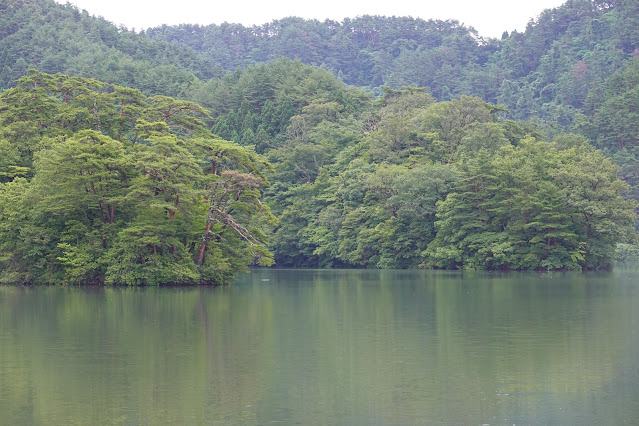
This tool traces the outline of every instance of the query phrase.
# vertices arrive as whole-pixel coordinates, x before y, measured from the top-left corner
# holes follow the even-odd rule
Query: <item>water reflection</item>
[[[119,423],[346,423],[350,424],[411,423],[499,424],[564,423],[631,423],[639,418],[639,341],[636,331],[639,319],[638,272],[621,269],[614,273],[592,274],[562,273],[556,274],[407,271],[323,271],[257,270],[229,288],[102,289],[0,287],[0,419],[8,424]]]

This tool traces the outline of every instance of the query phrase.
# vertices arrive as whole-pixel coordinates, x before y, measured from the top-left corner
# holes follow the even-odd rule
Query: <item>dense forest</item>
[[[166,283],[225,283],[252,264],[304,267],[430,268],[511,270],[567,270],[609,268],[617,258],[637,256],[636,210],[639,189],[639,58],[639,1],[571,0],[531,21],[524,33],[504,34],[501,39],[485,39],[457,22],[366,16],[335,23],[290,18],[251,28],[233,24],[152,28],[138,33],[49,0],[10,0],[0,5],[0,90],[0,278],[2,282],[159,284]]]
[[[19,86],[0,94],[0,127],[4,157],[0,198],[0,243],[2,247],[3,280],[17,282],[99,282],[133,284],[186,283],[223,283],[253,263],[271,265],[272,256],[265,247],[265,231],[274,219],[267,206],[260,202],[259,188],[268,183],[264,175],[273,169],[267,161],[252,150],[217,138],[205,127],[206,110],[193,103],[159,95],[147,98],[140,91],[82,78],[33,72],[19,80]]]
[[[501,39],[483,38],[473,29],[454,21],[438,21],[401,17],[364,16],[337,22],[288,18],[249,28],[238,24],[162,26],[137,33],[94,17],[69,5],[63,6],[48,0],[8,0],[0,6],[0,88],[9,87],[31,67],[50,73],[60,72],[140,89],[145,95],[158,94],[188,98],[199,83],[231,72],[284,57],[330,71],[343,82],[380,94],[380,86],[388,86],[397,89],[403,86],[428,87],[436,99],[446,101],[464,95],[477,96],[488,102],[508,106],[510,118],[523,119],[533,118],[566,127],[572,124],[574,115],[586,108],[588,91],[622,67],[630,56],[639,54],[639,5],[636,0],[603,1],[597,0],[572,0],[531,20],[524,32],[504,33]]]

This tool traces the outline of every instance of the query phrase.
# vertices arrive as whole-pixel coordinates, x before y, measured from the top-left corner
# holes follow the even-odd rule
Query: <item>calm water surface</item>
[[[639,271],[631,270],[592,274],[483,273],[415,271],[325,271],[257,270],[228,288],[114,288],[0,287],[0,424],[265,424],[282,422],[288,424],[635,424],[639,423]]]

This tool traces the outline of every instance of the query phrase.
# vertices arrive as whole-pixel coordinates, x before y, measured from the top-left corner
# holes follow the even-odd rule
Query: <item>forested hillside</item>
[[[635,0],[569,0],[562,6],[533,17],[524,32],[504,33],[501,39],[482,38],[475,30],[453,21],[438,21],[401,17],[364,16],[337,22],[287,18],[251,28],[237,24],[164,26],[137,33],[111,24],[68,5],[59,5],[50,0],[6,0],[0,7],[0,88],[9,87],[31,67],[50,73],[62,72],[141,89],[144,94],[161,94],[189,98],[192,90],[211,78],[220,78],[227,72],[284,57],[328,70],[347,84],[365,88],[379,94],[381,85],[399,89],[404,86],[428,87],[437,100],[450,100],[463,95],[477,96],[490,103],[506,105],[510,118],[522,120],[535,119],[567,128],[572,125],[574,115],[585,110],[589,89],[598,87],[631,57],[639,54],[639,3]]]
[[[327,69],[349,85],[372,88],[384,85],[395,88],[405,86],[428,87],[438,100],[449,100],[464,95],[478,96],[488,102],[508,106],[513,118],[524,119],[535,117],[566,126],[572,124],[572,115],[583,107],[588,90],[593,84],[600,83],[622,66],[630,55],[639,53],[639,5],[636,0],[607,1],[591,0],[569,0],[559,8],[547,10],[529,24],[524,32],[504,33],[501,40],[482,38],[477,32],[454,21],[427,21],[415,18],[367,16],[336,22],[289,18],[250,28],[231,24],[202,26],[190,25],[149,29],[146,34],[155,39],[181,43],[189,46],[222,68],[229,71],[284,56]]]
[[[581,135],[559,134],[547,139],[533,126],[501,118],[504,109],[472,96],[438,103],[424,88],[388,89],[378,101],[366,98],[362,92],[345,88],[326,72],[294,62],[279,61],[266,65],[259,65],[204,89],[202,101],[216,118],[213,130],[222,136],[254,146],[268,157],[277,170],[265,195],[280,222],[273,235],[272,247],[277,264],[284,266],[348,266],[394,268],[421,267],[489,269],[565,269],[605,267],[614,260],[616,243],[633,241],[634,203],[621,197],[629,188],[617,178],[617,167]],[[244,93],[263,93],[259,99]]]
[[[608,269],[619,253],[631,257],[637,251],[636,210],[639,193],[639,59],[638,2],[570,1],[532,21],[524,33],[505,34],[501,40],[485,40],[458,23],[402,18],[363,17],[338,23],[288,19],[249,29],[237,25],[164,27],[139,34],[48,0],[10,0],[0,6],[0,85],[0,232],[0,281],[11,282],[163,284],[168,283],[225,283],[252,264],[306,267],[439,268],[542,270]]]
[[[439,103],[424,89],[387,90],[379,100],[343,85],[328,72],[286,59],[230,76],[201,92],[210,112],[198,104],[158,95],[146,98],[140,91],[82,78],[32,71],[0,96],[0,141],[4,155],[0,168],[0,236],[2,280],[14,282],[85,282],[139,284],[186,283],[224,283],[251,264],[290,266],[335,266],[392,268],[429,267],[479,269],[588,269],[609,267],[615,259],[617,244],[635,242],[635,201],[622,198],[629,186],[617,178],[617,167],[579,135],[560,135],[547,142],[533,127],[498,117],[503,109],[472,96]],[[225,140],[239,137],[239,144]]]
[[[32,67],[50,73],[60,72],[140,89],[146,94],[161,94],[184,98],[197,78],[206,79],[212,77],[210,64],[191,49],[160,41],[155,41],[122,27],[117,27],[101,18],[97,18],[68,4],[61,5],[49,0],[3,0],[0,4],[0,89],[9,88]]]

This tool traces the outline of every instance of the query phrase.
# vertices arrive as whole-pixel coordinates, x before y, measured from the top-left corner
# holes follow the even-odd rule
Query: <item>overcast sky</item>
[[[184,23],[203,24],[240,23],[246,26],[259,25],[288,16],[297,16],[302,18],[323,20],[328,18],[339,21],[346,17],[354,17],[363,15],[410,16],[426,19],[455,19],[474,28],[483,36],[500,37],[503,31],[523,30],[530,19],[535,18],[545,9],[559,6],[567,0],[361,0],[325,0],[315,1],[293,0],[250,1],[240,0],[231,1],[191,0],[69,0],[69,2],[94,15],[101,16],[117,25],[122,25],[139,30],[164,24],[173,25]],[[67,0],[55,0],[64,4]]]

